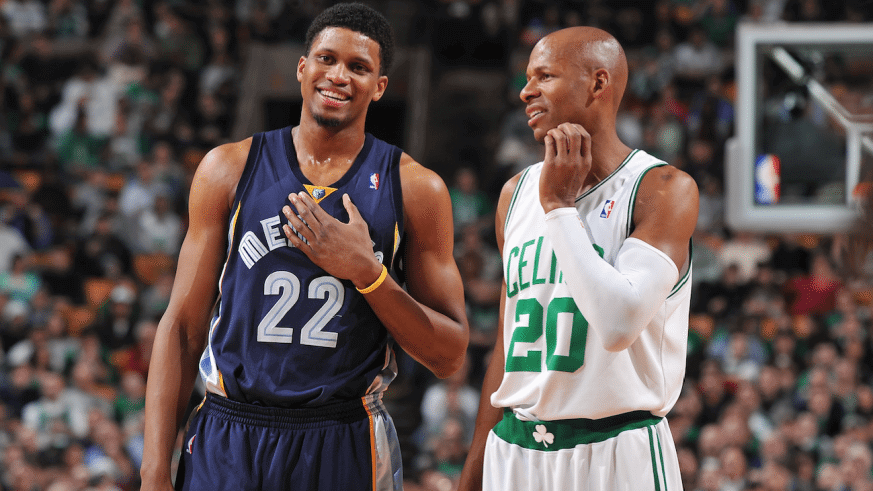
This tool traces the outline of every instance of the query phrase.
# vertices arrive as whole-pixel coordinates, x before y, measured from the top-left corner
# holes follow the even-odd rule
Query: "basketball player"
[[[304,103],[299,126],[274,130],[213,149],[202,161],[191,185],[190,226],[182,247],[171,301],[157,333],[147,388],[143,489],[171,490],[171,461],[176,437],[198,367],[208,394],[189,421],[174,487],[187,490],[399,490],[403,482],[397,435],[380,397],[397,372],[391,339],[441,378],[461,367],[468,337],[461,278],[452,257],[453,231],[449,193],[443,181],[399,149],[364,132],[368,105],[384,95],[393,47],[391,28],[382,15],[360,4],[339,4],[319,14],[307,32],[305,53],[296,64]]]
[[[535,138],[545,145],[545,160],[526,169],[506,183],[499,199],[496,226],[505,269],[500,331],[485,379],[473,444],[460,482],[461,490],[680,490],[681,486],[677,456],[665,417],[677,398],[683,383],[690,294],[690,240],[697,218],[698,194],[694,181],[686,174],[641,151],[628,148],[616,136],[615,119],[627,80],[627,64],[622,48],[612,36],[596,28],[577,27],[558,31],[540,40],[530,54],[526,84],[521,93]]]

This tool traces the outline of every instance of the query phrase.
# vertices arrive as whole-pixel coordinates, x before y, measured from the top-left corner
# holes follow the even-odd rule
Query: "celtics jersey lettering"
[[[540,163],[527,168],[522,175],[512,197],[504,228],[504,273],[507,286],[504,315],[504,335],[505,373],[501,384],[490,400],[495,407],[513,407],[521,417],[543,421],[578,418],[598,419],[632,411],[645,410],[659,416],[665,416],[678,398],[684,376],[690,295],[690,263],[680,266],[680,279],[655,316],[630,347],[620,352],[608,352],[576,305],[563,279],[574,271],[563,271],[545,231],[544,213],[539,200],[539,183],[542,167]],[[637,149],[610,175],[576,200],[576,207],[598,255],[612,265],[624,241],[633,231],[633,212],[637,191],[644,175],[652,168],[666,164]],[[606,309],[619,309],[621,305],[602,305]]]
[[[290,193],[307,192],[329,214],[346,224],[350,218],[342,203],[342,194],[348,194],[368,225],[374,253],[396,278],[398,274],[396,257],[403,231],[402,197],[399,174],[401,150],[369,135],[352,167],[336,182],[328,186],[314,185],[301,173],[289,127],[255,135],[244,171],[240,179],[229,225],[229,250],[220,281],[220,297],[199,368],[208,390],[241,402],[278,407],[308,407],[357,398],[384,389],[394,376],[396,368],[387,330],[351,282],[328,274],[288,241],[281,229],[287,221],[281,211]]]

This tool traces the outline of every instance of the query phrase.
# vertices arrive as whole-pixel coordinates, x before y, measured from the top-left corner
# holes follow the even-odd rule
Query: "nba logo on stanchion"
[[[770,154],[764,154],[757,157],[755,167],[755,202],[758,204],[774,204],[778,202],[780,197],[780,160],[776,155]]]

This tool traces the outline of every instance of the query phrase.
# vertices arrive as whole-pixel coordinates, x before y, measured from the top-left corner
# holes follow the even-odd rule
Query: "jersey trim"
[[[374,416],[373,413],[367,403],[367,399],[366,396],[360,399],[367,413],[370,437],[371,467],[372,485],[371,490],[377,490],[377,459],[376,440]]]
[[[629,204],[627,217],[626,234],[627,238],[631,235],[633,227],[633,217],[635,209],[637,195],[643,179],[651,169],[668,165],[666,162],[661,161],[645,169],[639,176],[629,199]],[[688,262],[689,266],[673,287],[667,297],[669,298],[676,294],[684,285],[690,277],[692,256],[691,255],[691,244],[689,240],[689,253]],[[679,265],[677,268],[681,268]]]
[[[642,171],[637,180],[631,193],[629,200],[626,229],[626,236],[630,237],[633,227],[633,219],[635,208],[637,194],[642,181],[649,171],[655,168],[667,165],[665,162],[659,162],[647,168]]]
[[[651,459],[654,481],[655,491],[661,491],[661,480],[659,476],[659,471],[658,464],[655,451],[655,441],[653,437],[653,432],[650,426],[647,430]],[[658,443],[658,452],[661,453],[660,448],[660,443]]]
[[[533,450],[552,451],[572,448],[578,445],[602,442],[615,437],[624,431],[654,426],[664,419],[645,411],[636,411],[596,420],[582,418],[551,421],[523,421],[518,419],[510,409],[505,409],[503,418],[493,429],[496,436],[509,443]]]
[[[668,490],[667,481],[667,477],[664,460],[663,453],[663,447],[660,438],[660,434],[654,433],[657,440],[658,448],[658,454],[661,466],[661,475],[664,481],[664,490],[666,491]],[[652,431],[651,428],[648,430]]]
[[[510,217],[515,205],[519,194],[525,179],[530,171],[532,167],[527,167],[523,172],[514,190],[509,207],[505,221],[504,225],[504,229],[506,229],[509,223]]]
[[[681,289],[688,281],[690,277],[693,263],[693,253],[692,240],[689,240],[688,263],[688,267],[684,274],[673,288],[667,298],[671,297],[681,290]]]
[[[603,179],[595,185],[590,189],[586,191],[575,199],[575,202],[577,202],[593,192],[608,181],[622,169],[639,151],[638,149],[634,149],[617,168],[612,171],[607,177]]]
[[[392,148],[391,162],[389,172],[392,176],[392,180],[400,191],[394,194],[395,232],[390,260],[384,263],[388,268],[390,272],[395,272],[394,279],[401,285],[405,283],[405,274],[401,270],[400,258],[398,254],[405,232],[405,212],[403,204],[403,189],[400,171],[400,163],[403,153],[398,147]]]
[[[365,133],[365,141],[359,153],[350,167],[336,182],[332,183],[324,187],[340,188],[352,180],[355,176],[362,165],[369,155],[374,143],[374,138],[370,133]],[[280,130],[289,166],[294,175],[302,185],[313,184],[303,173],[298,162],[292,134],[292,127],[288,126]]]

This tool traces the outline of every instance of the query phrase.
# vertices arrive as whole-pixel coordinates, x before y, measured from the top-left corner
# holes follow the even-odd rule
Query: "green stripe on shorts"
[[[578,445],[602,442],[614,437],[625,431],[655,425],[663,419],[645,411],[635,411],[597,420],[587,419],[573,419],[553,421],[523,421],[518,419],[510,409],[505,409],[503,418],[493,429],[496,436],[509,443],[533,450],[552,451],[572,448]]]

